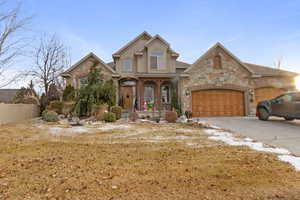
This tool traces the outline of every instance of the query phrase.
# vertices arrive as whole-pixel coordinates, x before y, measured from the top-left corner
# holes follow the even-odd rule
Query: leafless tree
[[[5,1],[0,0],[0,88],[7,86],[16,80],[21,75],[16,71],[10,74],[11,78],[4,77],[5,73],[8,69],[18,57],[22,55],[22,52],[26,46],[24,41],[27,41],[25,32],[27,32],[26,27],[31,23],[32,17],[21,17],[21,7],[19,3],[15,8],[9,9],[6,6]]]
[[[282,56],[278,58],[274,63],[275,68],[280,69],[281,69],[282,65],[283,57]]]
[[[58,87],[61,87],[60,73],[62,73],[65,69],[69,67],[70,61],[69,51],[56,35],[43,35],[40,40],[38,47],[34,49],[34,54],[33,52],[34,60],[34,68],[32,69],[30,74],[38,81],[43,88],[45,95],[48,96],[49,88],[50,84],[54,84]]]

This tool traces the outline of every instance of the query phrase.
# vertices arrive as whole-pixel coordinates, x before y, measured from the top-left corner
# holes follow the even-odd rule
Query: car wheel
[[[269,114],[267,110],[263,108],[259,108],[258,110],[259,114],[259,116],[258,114],[259,119],[264,121],[268,120],[269,116]]]
[[[290,117],[285,117],[284,116],[285,120],[289,121],[293,121],[295,119]]]

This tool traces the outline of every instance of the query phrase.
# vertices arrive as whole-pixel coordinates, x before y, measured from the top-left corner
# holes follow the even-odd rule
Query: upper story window
[[[151,69],[165,69],[165,65],[164,60],[163,51],[158,50],[156,51],[152,51],[150,57],[150,65]]]
[[[125,59],[124,61],[123,59],[122,67],[122,71],[125,72],[132,72],[133,70],[132,64],[132,60],[130,59]]]
[[[88,77],[86,76],[87,77],[82,77],[79,79],[80,83],[80,87],[84,87],[84,86],[88,85]]]
[[[220,55],[216,55],[213,59],[213,65],[214,69],[222,69],[222,59]]]

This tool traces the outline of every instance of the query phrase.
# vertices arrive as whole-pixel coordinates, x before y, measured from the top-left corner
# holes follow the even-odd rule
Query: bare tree
[[[49,88],[51,84],[56,84],[54,85],[60,86],[60,75],[68,66],[69,68],[70,60],[69,51],[56,35],[49,36],[43,35],[40,40],[40,42],[37,48],[36,47],[33,54],[34,58],[34,67],[30,74],[38,81],[43,88],[46,97],[48,96]]]
[[[16,78],[20,77],[20,74],[15,71],[14,74],[10,73],[11,78],[4,77],[5,73],[16,58],[21,55],[26,45],[25,45],[24,41],[26,41],[25,31],[26,28],[31,22],[32,17],[22,17],[20,10],[20,3],[16,7],[9,10],[6,7],[5,1],[0,0],[0,88],[7,86],[16,80]]]
[[[278,58],[274,63],[275,68],[280,69],[281,69],[282,65],[283,57],[282,56]]]

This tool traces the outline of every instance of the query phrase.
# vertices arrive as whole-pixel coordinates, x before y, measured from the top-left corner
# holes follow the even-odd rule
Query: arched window
[[[170,84],[163,84],[161,87],[161,102],[164,103],[170,103],[171,99],[171,88]]]
[[[153,83],[146,83],[144,86],[144,101],[147,103],[154,103],[155,98],[154,95],[154,87],[155,87]]]
[[[213,60],[213,65],[214,69],[222,69],[222,59],[220,55],[216,55]]]

